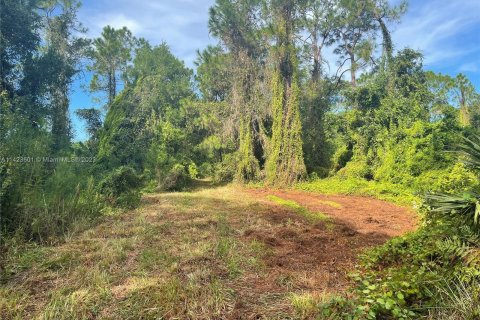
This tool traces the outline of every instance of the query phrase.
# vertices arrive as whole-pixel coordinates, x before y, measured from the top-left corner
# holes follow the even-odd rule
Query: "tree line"
[[[412,186],[419,191],[441,191],[459,189],[472,182],[471,173],[452,155],[443,151],[478,130],[480,98],[471,82],[463,75],[452,77],[423,70],[421,53],[408,48],[395,48],[390,31],[408,9],[406,1],[392,6],[388,0],[217,0],[209,11],[209,31],[219,42],[198,52],[194,71],[174,56],[166,43],[155,45],[135,36],[126,28],[105,27],[99,38],[89,39],[77,15],[81,3],[75,0],[1,0],[0,48],[1,66],[0,87],[1,103],[0,126],[0,226],[3,233],[19,232],[29,239],[47,240],[78,220],[89,222],[113,206],[135,207],[139,200],[139,191],[183,189],[197,178],[211,178],[216,181],[261,182],[275,186],[290,186],[301,180],[329,177],[354,178]],[[97,105],[75,111],[86,125],[88,141],[72,142],[73,130],[70,116],[70,98],[73,83],[84,71],[93,75],[88,90],[99,98]],[[25,155],[31,157],[76,157],[95,158],[94,163],[21,163],[5,159]]]

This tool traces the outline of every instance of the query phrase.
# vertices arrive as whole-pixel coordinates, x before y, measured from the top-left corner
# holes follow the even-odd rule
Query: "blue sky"
[[[480,90],[480,0],[410,0],[408,11],[400,24],[393,27],[393,37],[396,49],[407,47],[422,51],[425,57],[424,62],[426,69],[453,75],[461,72],[466,74],[476,86]],[[168,43],[173,53],[192,68],[196,55],[196,51],[216,42],[208,33],[208,10],[215,0],[84,0],[83,5],[79,12],[79,19],[88,29],[88,36],[97,37],[105,25],[120,27],[126,26],[138,37],[144,37],[153,44],[160,44],[163,40]],[[84,74],[75,82],[71,98],[72,119],[76,140],[86,139],[82,123],[72,114],[77,108],[98,107],[89,94],[81,88],[89,83],[89,74]],[[391,0],[392,4],[400,0]]]

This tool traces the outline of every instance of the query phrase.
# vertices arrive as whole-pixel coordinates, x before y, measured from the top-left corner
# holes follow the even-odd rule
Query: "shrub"
[[[181,190],[187,187],[192,181],[191,174],[189,171],[190,168],[186,168],[184,165],[177,163],[172,167],[164,177],[160,179],[159,186],[159,190]]]
[[[450,194],[461,193],[478,188],[478,180],[476,176],[472,171],[465,167],[465,165],[459,162],[452,167],[444,170],[438,170],[428,171],[422,174],[415,180],[414,187],[418,192],[423,193],[429,192],[430,193],[443,193]]]
[[[215,182],[228,182],[233,181],[236,171],[236,158],[234,154],[226,154],[222,162],[220,163],[215,164],[214,171],[214,177],[213,177]]]
[[[188,165],[188,174],[191,179],[196,179],[198,177],[199,171],[195,163],[194,164],[193,162]]]
[[[123,166],[116,169],[106,176],[99,184],[100,193],[104,196],[107,202],[111,205],[126,208],[132,208],[138,205],[140,198],[139,188],[141,187],[142,183],[141,178],[138,176],[133,168],[127,166]]]
[[[346,164],[346,166],[339,170],[337,174],[339,177],[344,178],[359,178],[366,179],[371,177],[372,175],[371,170],[365,159],[354,159]]]
[[[40,242],[57,242],[56,237],[72,230],[80,230],[90,225],[101,213],[104,206],[101,198],[95,187],[94,178],[82,178],[83,172],[77,172],[75,166],[60,164],[42,184],[31,187],[23,187],[21,196],[16,199],[17,205],[10,213],[8,223],[10,233],[15,233],[27,240],[32,240]]]

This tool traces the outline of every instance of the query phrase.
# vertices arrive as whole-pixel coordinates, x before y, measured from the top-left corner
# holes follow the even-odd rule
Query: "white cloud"
[[[121,13],[117,14],[97,14],[87,19],[88,27],[90,36],[96,37],[100,35],[102,31],[103,27],[108,25],[113,27],[117,29],[119,28],[126,27],[135,34],[141,33],[143,30],[143,26],[138,22],[134,19],[127,16]]]
[[[144,37],[154,44],[158,44],[165,41],[169,44],[173,52],[192,67],[195,56],[195,51],[215,42],[208,34],[208,10],[215,0],[178,0],[174,1],[158,0],[119,0],[115,1],[97,0],[85,5],[80,12],[80,18],[90,30],[90,36],[98,36],[105,25],[109,24],[115,27],[127,26],[137,36]],[[410,0],[409,10],[400,25],[394,26],[393,39],[397,49],[408,47],[422,51],[425,56],[425,65],[431,66],[448,63],[466,56],[476,50],[480,37],[475,41],[459,45],[457,37],[475,27],[480,30],[480,0],[436,0],[422,1]],[[331,62],[331,68],[335,70],[335,64]],[[327,53],[329,62],[333,58]],[[401,0],[391,0],[393,4]]]
[[[459,69],[462,72],[471,72],[473,73],[480,72],[480,61],[478,62],[466,63],[460,66]]]
[[[450,59],[463,57],[476,50],[477,43],[463,43],[459,45],[458,37],[472,29],[480,25],[480,1],[476,0],[434,0],[417,2],[411,1],[411,5],[407,14],[404,18],[402,22],[393,33],[393,38],[398,50],[406,47],[410,47],[423,52],[425,56],[425,63],[428,65],[433,65],[441,63],[448,63]]]
[[[114,2],[106,0],[98,0],[93,4],[84,6],[80,11],[80,18],[89,30],[89,35],[95,37],[99,35],[103,27],[108,24],[117,28],[125,26],[131,30],[135,36],[147,38],[154,45],[166,41],[172,49],[173,53],[177,55],[192,68],[196,50],[214,42],[209,36],[208,27],[208,10],[215,0],[180,0],[174,1],[152,0],[119,0]]]

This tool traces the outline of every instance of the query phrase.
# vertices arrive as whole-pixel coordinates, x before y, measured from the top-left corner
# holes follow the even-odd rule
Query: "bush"
[[[372,177],[372,173],[369,165],[367,164],[365,159],[354,159],[346,164],[346,166],[341,169],[337,172],[337,175],[342,178],[355,178],[368,179]]]
[[[139,188],[142,186],[141,178],[138,176],[133,168],[127,166],[123,166],[116,169],[104,178],[99,184],[100,193],[104,196],[106,201],[111,205],[124,208],[134,208],[139,204],[140,198]]]
[[[162,178],[159,184],[159,189],[166,191],[181,190],[185,188],[190,184],[192,180],[191,176],[191,172],[189,172],[189,168],[186,168],[184,165],[177,163],[170,169],[163,179]]]
[[[417,191],[421,193],[443,193],[450,194],[461,193],[478,188],[479,184],[477,177],[473,172],[465,167],[465,165],[459,162],[452,167],[444,170],[427,171],[420,175],[414,182],[414,186]]]
[[[201,164],[198,169],[198,175],[200,178],[213,177],[214,175],[214,166],[212,163],[208,162],[205,162]]]
[[[224,182],[229,182],[233,181],[234,178],[236,173],[236,158],[235,154],[227,154],[224,158],[222,162],[220,163],[215,164],[214,175],[213,177],[215,182],[219,183]]]
[[[199,173],[198,169],[195,163],[194,164],[193,162],[188,165],[188,174],[189,176],[192,180],[197,178]]]
[[[95,219],[101,215],[103,207],[102,199],[95,187],[94,178],[82,178],[83,172],[77,172],[75,167],[65,164],[60,164],[42,184],[30,188],[24,187],[21,194],[17,198],[17,204],[14,210],[10,209],[8,224],[10,232],[29,240],[52,243],[57,241],[56,237],[72,230],[80,230],[89,226]]]

